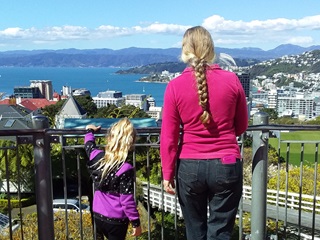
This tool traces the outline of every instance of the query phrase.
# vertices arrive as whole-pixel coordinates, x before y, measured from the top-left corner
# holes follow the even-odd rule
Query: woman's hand
[[[96,126],[92,124],[90,124],[86,126],[86,130],[91,129],[95,132],[99,131],[101,128],[101,126]]]
[[[163,186],[165,191],[170,194],[175,194],[175,187],[174,180],[163,180]]]

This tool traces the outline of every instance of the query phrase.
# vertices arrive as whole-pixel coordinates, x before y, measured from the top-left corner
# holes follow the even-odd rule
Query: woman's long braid
[[[181,60],[186,63],[187,63],[194,69],[197,86],[197,90],[199,98],[199,104],[203,111],[199,119],[206,127],[209,124],[212,117],[209,108],[208,104],[209,100],[208,89],[206,74],[207,66],[213,62],[215,56],[214,49],[214,45],[210,33],[204,28],[200,26],[196,26],[188,29],[185,33],[183,38],[182,45],[182,51]]]
[[[211,116],[208,110],[208,91],[206,75],[206,68],[207,64],[205,60],[195,60],[194,63],[195,76],[196,78],[198,91],[199,99],[199,104],[202,108],[203,112],[199,119],[205,125],[207,125],[210,121]]]

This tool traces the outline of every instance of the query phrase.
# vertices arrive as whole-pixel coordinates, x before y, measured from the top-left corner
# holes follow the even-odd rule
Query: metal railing
[[[27,239],[24,235],[25,218],[21,209],[22,204],[20,196],[23,192],[22,177],[19,172],[22,161],[22,150],[18,147],[30,144],[32,148],[34,160],[34,171],[37,223],[37,237],[42,240],[55,239],[57,234],[54,229],[55,219],[52,205],[53,193],[52,160],[60,161],[61,173],[61,178],[63,182],[63,197],[68,198],[68,173],[70,165],[68,154],[74,154],[75,161],[70,164],[74,166],[77,180],[77,196],[81,199],[83,195],[87,194],[83,189],[83,184],[85,165],[82,153],[83,147],[83,136],[86,130],[74,129],[51,129],[35,124],[35,129],[23,130],[8,130],[0,132],[0,138],[12,138],[9,145],[4,145],[0,148],[1,160],[5,166],[1,173],[6,189],[10,189],[12,175],[11,168],[15,166],[16,195],[19,201],[19,213],[18,222],[22,223],[19,232],[20,239]],[[283,192],[278,189],[271,193],[275,196],[272,200],[267,196],[268,140],[271,131],[305,131],[309,130],[320,131],[320,126],[268,125],[268,115],[260,112],[254,116],[254,125],[249,127],[247,132],[252,134],[253,141],[252,148],[252,168],[252,186],[250,207],[251,217],[251,239],[266,239],[267,231],[266,227],[268,206],[271,202],[277,207],[284,209],[284,218],[280,217],[279,210],[273,218],[276,222],[283,221],[284,229],[288,224],[288,210],[293,207],[288,190]],[[153,128],[137,128],[139,138],[133,154],[133,164],[136,168],[137,174],[142,175],[147,184],[147,194],[142,197],[147,214],[147,223],[145,227],[146,239],[152,239],[151,235],[154,227],[152,217],[153,212],[150,195],[151,183],[151,172],[156,160],[160,164],[160,159],[153,159],[154,151],[158,151],[159,143],[160,127]],[[306,197],[301,190],[295,194],[295,205],[298,233],[301,236],[303,212],[307,210],[310,214],[310,237],[314,239],[316,228],[317,210],[318,212],[317,181],[318,142],[315,142],[314,187],[314,195],[310,197],[311,204],[305,210],[304,203]],[[243,206],[239,206],[239,239],[243,238]],[[7,191],[6,195],[9,220],[13,219],[11,210],[13,194]],[[177,201],[175,197],[175,213],[174,231],[178,231],[179,226],[178,221],[182,215],[176,207]],[[80,211],[79,239],[84,239],[82,214]],[[9,222],[9,231],[6,239],[13,239],[13,223]],[[65,219],[67,240],[71,232],[68,228],[68,214],[66,210]],[[61,148],[61,156],[52,155],[53,148]],[[162,218],[160,234],[164,240],[165,226]],[[103,139],[107,130],[103,130],[97,137]],[[141,200],[139,196],[137,184],[136,189],[137,199]],[[301,170],[301,182],[308,179],[303,179],[303,173]],[[159,170],[158,182],[161,178]],[[160,201],[166,201],[163,196]],[[289,181],[288,174],[285,181]],[[241,140],[239,145],[243,147]],[[303,154],[301,156],[303,162]]]

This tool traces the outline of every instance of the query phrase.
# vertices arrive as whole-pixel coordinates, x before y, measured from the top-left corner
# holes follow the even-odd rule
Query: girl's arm
[[[134,170],[135,169],[131,168],[130,169],[124,172],[120,175],[120,200],[123,207],[125,213],[129,219],[134,229],[133,235],[136,236],[140,235],[141,231],[140,222],[139,212],[138,212],[136,203],[134,197]]]
[[[85,146],[85,150],[88,157],[90,161],[94,158],[100,153],[103,151],[101,150],[99,150],[96,146],[94,133],[100,130],[101,128],[100,126],[96,127],[95,125],[88,125],[86,126],[87,132],[84,139]]]

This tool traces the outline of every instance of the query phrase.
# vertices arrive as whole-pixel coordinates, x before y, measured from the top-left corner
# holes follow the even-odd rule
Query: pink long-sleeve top
[[[241,158],[240,150],[236,138],[246,131],[248,124],[248,114],[246,98],[243,88],[236,74],[222,69],[216,63],[207,68],[206,72],[208,89],[208,105],[212,118],[210,123],[206,128],[199,119],[203,111],[199,103],[196,82],[193,69],[189,67],[184,70],[182,74],[168,83],[164,96],[164,102],[160,141],[160,150],[162,166],[162,171],[164,180],[173,180],[175,172],[175,165],[177,158],[184,159],[210,159],[221,158],[228,155],[232,155],[238,158]],[[180,126],[182,129],[180,138]]]

